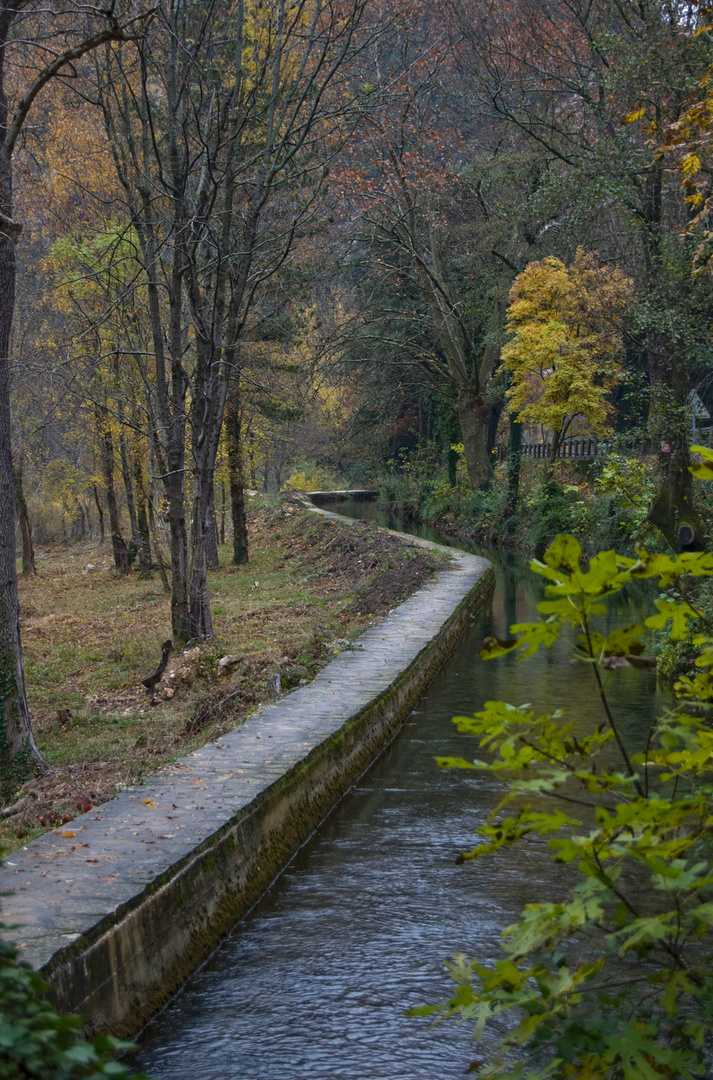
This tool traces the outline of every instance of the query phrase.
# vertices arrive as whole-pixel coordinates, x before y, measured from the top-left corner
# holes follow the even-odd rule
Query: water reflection
[[[476,619],[457,651],[437,676],[397,740],[345,798],[258,905],[143,1034],[137,1064],[158,1080],[437,1080],[461,1076],[476,1053],[465,1028],[446,1025],[431,1030],[426,1021],[405,1019],[404,1012],[412,1004],[444,999],[450,987],[441,961],[455,951],[477,952],[482,959],[494,956],[500,929],[512,921],[526,901],[555,898],[566,885],[561,868],[553,869],[543,844],[533,843],[483,862],[455,865],[456,854],[473,845],[473,832],[500,795],[490,776],[437,770],[435,754],[473,755],[473,741],[455,731],[450,718],[498,697],[544,709],[560,703],[572,717],[589,721],[597,704],[587,672],[558,645],[521,664],[511,656],[485,665],[476,654],[485,635],[504,636],[510,623],[534,618],[543,587],[520,556],[479,551],[494,560],[498,584],[492,603]],[[608,675],[618,709],[630,729],[648,724],[658,707],[652,673],[623,669]],[[367,514],[394,528],[400,523],[383,518],[373,503],[334,507],[343,513]],[[619,622],[627,603],[620,599],[613,613]]]

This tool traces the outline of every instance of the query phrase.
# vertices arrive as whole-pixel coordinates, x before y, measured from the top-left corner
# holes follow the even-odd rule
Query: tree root
[[[31,790],[24,795],[13,804],[4,808],[0,809],[0,818],[5,819],[16,815],[23,812],[31,803],[39,797],[39,793],[33,790]]]

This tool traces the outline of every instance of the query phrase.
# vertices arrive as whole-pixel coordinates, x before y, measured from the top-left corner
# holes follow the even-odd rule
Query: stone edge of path
[[[58,1009],[83,1015],[87,1032],[108,1031],[129,1038],[159,1009],[260,897],[333,807],[396,735],[422,693],[457,644],[474,613],[493,589],[494,575],[487,560],[406,535],[409,542],[450,553],[452,563],[358,639],[355,649],[339,654],[310,684],[253,714],[242,725],[100,807],[43,836],[8,857],[0,873],[3,916],[27,961],[45,976]],[[314,513],[346,519],[306,503]]]
[[[379,496],[379,489],[337,489],[332,491],[313,491],[307,493],[309,499],[317,507],[323,502],[341,502],[357,500],[369,501],[374,500]]]

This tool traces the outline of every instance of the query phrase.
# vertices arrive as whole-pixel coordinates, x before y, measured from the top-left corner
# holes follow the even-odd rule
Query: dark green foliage
[[[100,1035],[90,1042],[79,1035],[80,1018],[59,1015],[47,1001],[45,983],[29,966],[19,960],[16,946],[0,937],[0,1080],[90,1080],[102,1076],[122,1080],[128,1080],[132,1075],[126,1066],[115,1060],[115,1055],[131,1045],[107,1035]],[[133,1080],[145,1080],[144,1074],[136,1074]]]
[[[661,536],[648,520],[647,512],[654,490],[652,459],[639,456],[614,441],[610,450],[595,462],[573,461],[557,466],[554,475],[538,461],[522,457],[517,489],[511,484],[507,462],[495,466],[493,483],[487,491],[472,492],[459,464],[453,485],[451,464],[444,452],[439,456],[435,447],[402,454],[397,468],[377,480],[380,505],[406,519],[436,523],[440,529],[481,542],[521,548],[528,552],[541,553],[556,533],[571,532],[579,537],[588,553],[611,545],[632,551],[638,543],[661,543]],[[713,527],[713,510],[699,494],[699,512],[706,525]]]
[[[578,531],[582,521],[583,500],[578,488],[574,485],[564,486],[552,477],[548,477],[540,487],[536,498],[533,502],[529,530],[531,544],[536,552],[542,552],[552,537],[561,532]]]

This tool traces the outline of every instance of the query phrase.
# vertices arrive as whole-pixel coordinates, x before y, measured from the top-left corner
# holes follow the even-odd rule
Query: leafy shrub
[[[329,479],[325,470],[315,466],[294,470],[283,486],[283,490],[309,491],[330,490],[333,486]]]
[[[534,551],[541,551],[550,541],[552,537],[562,532],[581,531],[586,522],[586,507],[579,487],[574,485],[564,486],[551,477],[543,482],[536,494],[529,502],[530,517],[528,534]]]
[[[511,640],[486,639],[481,655],[488,660],[515,651],[522,660],[565,635],[592,680],[592,691],[601,702],[601,722],[589,731],[557,711],[538,716],[530,706],[491,700],[475,716],[455,718],[459,730],[474,735],[490,760],[439,759],[440,766],[485,770],[506,781],[506,795],[478,832],[481,841],[464,859],[477,859],[533,836],[546,838],[555,862],[577,866],[580,878],[566,901],[529,904],[517,922],[502,931],[501,958],[491,965],[459,955],[448,965],[457,988],[449,1003],[417,1009],[415,1013],[457,1017],[474,1023],[476,1039],[493,1019],[502,1033],[502,1016],[512,1020],[493,1058],[478,1069],[479,1076],[501,1080],[661,1080],[691,1080],[712,1075],[713,957],[713,789],[711,785],[713,686],[713,636],[697,632],[707,624],[685,584],[689,578],[713,577],[713,554],[686,552],[676,558],[639,549],[635,558],[602,551],[583,569],[581,547],[572,535],[559,535],[532,569],[547,580],[547,599],[537,606],[543,619],[511,628]],[[645,630],[665,631],[674,644],[691,639],[697,655],[694,669],[674,684],[679,701],[642,734],[638,744],[605,690],[604,670],[621,665],[644,667]],[[596,619],[607,611],[603,601],[633,581],[657,578],[661,592],[645,625],[621,626],[605,635],[595,629]]]
[[[652,527],[648,521],[648,507],[654,496],[655,486],[651,464],[639,458],[615,453],[611,453],[602,465],[600,474],[594,483],[597,496],[610,496],[610,505],[616,514],[623,538],[627,538],[639,543],[645,542],[652,531]]]
[[[433,488],[433,481],[424,475],[412,475],[408,473],[390,473],[381,478],[378,483],[379,492],[378,505],[398,513],[407,520],[419,520],[424,517],[424,509]]]
[[[47,1001],[47,988],[40,976],[18,958],[17,947],[0,937],[0,1080],[74,1080],[110,1077],[114,1080],[128,1080],[132,1074],[123,1064],[115,1060],[116,1054],[132,1045],[107,1035],[98,1036],[90,1042],[82,1038],[78,1031],[81,1022],[78,1017],[59,1015]],[[144,1074],[137,1074],[133,1080],[145,1080]]]

